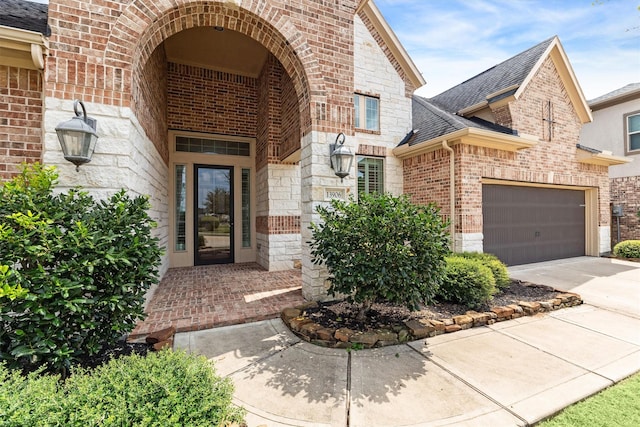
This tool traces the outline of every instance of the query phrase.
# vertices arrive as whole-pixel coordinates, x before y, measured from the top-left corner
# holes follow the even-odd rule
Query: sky
[[[523,51],[555,35],[559,38],[587,100],[593,99],[631,83],[640,82],[640,0],[375,0],[376,4],[428,83],[416,93],[426,97],[434,96]]]
[[[555,35],[559,37],[587,100],[595,98],[634,82],[640,81],[640,0],[375,0],[378,7],[428,83],[416,93],[428,97],[436,95],[517,54]],[[31,0],[45,3],[49,0]]]

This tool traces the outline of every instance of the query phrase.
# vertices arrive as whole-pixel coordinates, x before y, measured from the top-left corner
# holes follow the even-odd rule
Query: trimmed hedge
[[[58,175],[55,168],[36,164],[24,165],[23,171],[11,180],[0,185],[0,360],[6,361],[9,367],[33,370],[44,364],[52,371],[63,373],[79,358],[99,353],[103,347],[112,345],[134,328],[138,321],[145,318],[144,307],[146,291],[159,280],[160,257],[163,251],[153,233],[156,224],[149,215],[150,204],[147,196],[130,196],[122,189],[104,200],[96,200],[89,194],[77,188],[62,192],[54,191]]]
[[[497,291],[496,284],[493,274],[490,268],[484,265],[482,261],[455,255],[454,256],[446,257],[445,280],[438,290],[438,296],[445,301],[464,304],[472,308],[479,308],[490,301]]]
[[[464,252],[460,253],[456,253],[455,255],[470,259],[475,259],[480,261],[492,271],[498,289],[502,289],[510,285],[511,281],[509,277],[506,265],[494,255],[489,253],[473,252]]]
[[[617,257],[626,258],[640,258],[640,240],[627,240],[617,243],[613,250],[613,255]]]
[[[234,422],[243,423],[244,411],[232,404],[233,385],[229,379],[218,378],[211,363],[201,356],[190,355],[184,352],[167,350],[142,356],[135,355],[114,359],[92,371],[86,370],[77,370],[63,383],[58,376],[46,375],[39,371],[23,377],[18,370],[8,370],[4,364],[0,364],[0,427],[40,426],[225,426]]]
[[[363,318],[374,301],[383,301],[404,305],[415,310],[420,304],[431,302],[438,286],[444,278],[444,257],[449,253],[447,225],[442,219],[438,208],[433,204],[422,206],[412,203],[406,195],[396,197],[390,194],[379,194],[375,195],[361,194],[357,201],[351,196],[348,201],[332,200],[330,205],[317,207],[321,222],[311,224],[312,238],[310,245],[313,264],[325,264],[330,274],[328,294],[333,296],[346,295],[353,302],[362,304],[358,318]]]

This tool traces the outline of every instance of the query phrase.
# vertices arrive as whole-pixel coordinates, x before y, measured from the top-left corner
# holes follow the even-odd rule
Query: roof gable
[[[430,99],[434,103],[451,112],[457,112],[478,104],[486,103],[488,97],[494,94],[504,92],[505,88],[520,87],[555,38],[551,38],[499,64],[492,67],[456,86]]]
[[[518,99],[547,58],[551,57],[572,103],[583,124],[592,120],[589,108],[565,52],[557,35],[538,44],[444,92],[430,99],[430,101],[447,111],[455,113],[466,114],[485,107],[491,103],[511,97]]]

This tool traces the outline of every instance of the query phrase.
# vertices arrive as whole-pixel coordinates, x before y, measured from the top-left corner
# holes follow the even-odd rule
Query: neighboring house
[[[620,207],[622,216],[612,211],[612,245],[621,240],[640,239],[640,219],[638,215],[640,208],[640,83],[632,83],[614,91],[589,101],[594,121],[582,127],[580,138],[582,144],[629,159],[629,163],[609,168],[609,174],[611,190],[611,205]]]
[[[493,253],[509,264],[520,264],[581,255],[597,256],[610,250],[610,231],[608,166],[622,162],[620,158],[590,151],[587,147],[578,147],[580,127],[591,120],[590,111],[558,37],[553,37],[430,99],[414,97],[413,113],[414,131],[393,153],[403,159],[404,189],[417,203],[436,202],[453,223],[455,251],[481,251]]]
[[[217,263],[255,262],[272,271],[301,265],[304,297],[311,300],[324,297],[327,270],[310,262],[310,223],[319,219],[315,207],[337,197],[364,192],[409,193],[418,202],[436,201],[454,224],[455,249],[494,251],[511,263],[585,254],[595,256],[609,250],[609,195],[607,167],[618,158],[576,148],[580,126],[592,118],[559,41],[555,37],[428,101],[412,95],[425,81],[371,0],[346,0],[339,2],[264,0],[223,1],[201,0],[50,1],[48,8],[20,0],[4,0],[0,4],[0,46],[3,50],[0,65],[0,89],[10,102],[1,102],[0,169],[5,179],[16,173],[21,162],[39,160],[59,167],[61,188],[81,185],[100,197],[121,188],[150,197],[158,235],[166,249],[162,269]],[[89,115],[97,119],[99,139],[93,160],[79,169],[64,160],[54,127],[73,116],[73,99],[83,100]],[[357,160],[349,175],[341,181],[330,167],[330,147],[341,132]],[[28,22],[27,29],[17,29],[17,22]]]

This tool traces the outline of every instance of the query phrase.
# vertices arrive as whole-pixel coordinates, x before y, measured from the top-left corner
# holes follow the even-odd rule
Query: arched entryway
[[[301,139],[310,127],[308,88],[301,61],[287,48],[292,44],[285,41],[276,50],[290,65],[293,78],[275,54],[256,39],[272,43],[283,36],[248,12],[231,11],[221,5],[209,9],[201,3],[196,3],[181,14],[169,13],[174,19],[161,18],[143,33],[133,64],[132,89],[132,110],[168,165],[168,255],[171,268],[214,263],[257,262],[270,270],[292,268],[301,258],[300,220],[301,208],[300,157]],[[144,63],[139,59],[159,40],[146,35],[164,33],[164,38],[153,50]],[[246,31],[250,27],[237,19],[243,19],[264,29],[264,35]],[[251,36],[228,27],[249,32]]]
[[[302,9],[278,1],[250,0],[237,1],[139,0],[106,3],[94,0],[68,5],[58,0],[50,0],[51,47],[46,86],[46,123],[57,123],[68,116],[74,98],[81,98],[98,121],[101,138],[92,163],[75,175],[63,162],[52,126],[47,126],[44,161],[61,167],[61,186],[72,186],[79,181],[101,195],[120,188],[151,196],[152,214],[158,221],[157,236],[169,250],[183,246],[198,248],[198,220],[223,225],[233,236],[233,262],[254,259],[269,269],[282,269],[301,264],[308,299],[324,295],[324,280],[321,268],[310,263],[305,234],[314,218],[316,204],[324,201],[324,187],[339,184],[330,167],[328,146],[339,132],[353,135],[353,19],[357,4],[352,0],[333,5],[308,1]],[[231,177],[232,184],[210,184],[211,191],[226,192],[233,196],[224,212],[211,212],[212,205],[196,203],[196,165],[215,166]],[[208,47],[195,49],[195,62],[181,58],[180,41],[211,39],[216,36],[229,37],[229,47],[245,43],[259,48],[232,66],[218,55],[208,61],[204,49],[219,48],[225,41],[209,43]],[[219,112],[212,107],[226,84],[228,97],[238,101],[246,87],[254,91],[239,109]],[[238,152],[247,143],[250,155],[218,154],[214,160],[204,147],[214,145]],[[173,264],[168,252],[162,266],[195,264],[193,253]],[[243,249],[248,230],[239,216],[249,211],[248,241],[254,255]],[[200,152],[178,150],[176,139],[192,148],[200,140]],[[179,187],[183,182],[186,189],[184,202],[187,207],[181,213]],[[65,31],[80,19],[85,23],[73,32]],[[247,72],[255,62],[254,53],[263,68]],[[184,242],[177,241],[182,232],[186,237]],[[191,220],[193,232],[185,230]],[[181,216],[186,228],[181,231]]]

